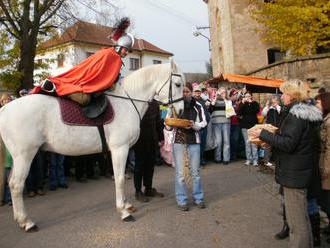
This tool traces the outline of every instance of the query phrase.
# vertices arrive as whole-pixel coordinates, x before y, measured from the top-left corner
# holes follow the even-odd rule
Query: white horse
[[[102,151],[100,138],[97,127],[75,126],[66,125],[61,120],[59,105],[54,97],[43,95],[29,95],[10,102],[0,110],[0,125],[1,157],[3,157],[3,142],[13,157],[14,164],[9,183],[12,196],[14,218],[25,231],[34,231],[38,229],[34,222],[29,218],[24,206],[22,194],[26,178],[29,172],[31,162],[39,149],[72,156],[97,153]],[[140,117],[144,115],[148,107],[147,101],[155,97],[160,101],[167,102],[169,98],[178,99],[182,97],[184,80],[175,63],[172,60],[170,64],[153,65],[141,69],[127,76],[119,86],[110,94],[125,96],[146,101],[134,101],[135,108],[130,100],[113,97],[109,96],[115,113],[113,121],[104,127],[108,146],[111,151],[114,172],[116,193],[116,206],[121,215],[123,221],[134,221],[134,217],[130,214],[136,209],[125,199],[124,188],[124,177],[126,161],[129,149],[138,140],[140,129]],[[172,103],[178,112],[183,110],[183,101]],[[4,170],[3,161],[0,166],[0,170]]]

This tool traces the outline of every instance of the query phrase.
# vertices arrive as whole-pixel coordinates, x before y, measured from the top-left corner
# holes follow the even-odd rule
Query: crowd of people
[[[154,164],[168,163],[175,167],[175,192],[178,209],[188,212],[189,206],[184,171],[187,164],[192,178],[192,192],[193,204],[202,209],[206,207],[202,181],[199,170],[211,162],[225,166],[236,160],[246,158],[244,165],[249,166],[258,166],[262,164],[275,168],[275,177],[283,197],[283,230],[275,236],[278,240],[290,237],[290,247],[311,247],[320,245],[320,209],[327,214],[329,224],[330,213],[330,93],[323,90],[313,99],[309,96],[305,85],[298,80],[284,82],[281,87],[282,97],[276,94],[268,96],[264,105],[257,102],[246,88],[224,88],[214,89],[206,86],[186,84],[183,91],[184,103],[184,111],[180,118],[189,120],[190,124],[183,128],[170,127],[164,124],[164,119],[173,116],[174,109],[159,106],[156,101],[152,102],[141,123],[141,131],[139,139],[132,148],[127,161],[128,167],[132,168],[136,201],[147,202],[153,197],[165,197],[153,185]],[[113,173],[111,164],[104,162],[103,154],[87,155],[76,157],[67,157],[60,154],[39,151],[32,162],[30,172],[26,182],[26,192],[29,197],[45,194],[44,188],[47,182],[50,191],[69,187],[67,178],[74,174],[78,182],[85,182],[89,179],[96,179],[100,176],[111,177]],[[261,148],[250,141],[248,130],[259,123],[268,123],[280,129],[275,134],[262,129],[256,129],[251,135],[265,142],[270,146]],[[5,174],[8,180],[13,162],[8,151],[6,151]],[[3,204],[11,204],[10,190],[6,183]],[[2,107],[13,99],[9,94],[3,94],[0,101]],[[325,231],[330,236],[330,224]],[[27,93],[22,91],[21,96]]]

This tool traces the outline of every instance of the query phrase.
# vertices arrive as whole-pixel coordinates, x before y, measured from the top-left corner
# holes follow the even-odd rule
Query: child
[[[13,164],[13,160],[7,148],[5,148],[5,181],[4,196],[2,200],[2,205],[5,204],[12,205],[10,190],[8,185],[10,172]],[[12,99],[10,95],[5,93],[1,96],[0,103],[1,107],[2,107],[11,101]]]

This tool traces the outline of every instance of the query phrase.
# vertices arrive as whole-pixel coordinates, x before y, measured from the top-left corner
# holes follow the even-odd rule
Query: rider
[[[116,42],[114,47],[102,49],[86,59],[66,72],[54,77],[49,77],[36,88],[33,93],[37,93],[41,89],[48,92],[55,92],[59,96],[66,96],[82,105],[86,105],[90,102],[91,94],[109,89],[118,79],[120,75],[120,70],[123,63],[122,58],[126,57],[128,53],[132,48],[134,43],[134,37],[130,34],[126,34],[125,30],[129,25],[129,18],[124,18],[110,37]]]

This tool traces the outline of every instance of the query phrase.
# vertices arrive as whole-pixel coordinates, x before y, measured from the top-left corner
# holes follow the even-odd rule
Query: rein
[[[168,102],[164,102],[156,100],[155,101],[159,104],[164,106],[168,106],[176,102],[182,101],[183,99],[183,97],[173,100],[172,87],[172,78],[173,76],[182,77],[180,74],[172,73],[171,73],[169,77],[156,93],[155,95],[159,95],[159,94],[166,84],[170,81],[169,89]],[[126,96],[115,95],[110,93],[104,92],[105,95],[110,96],[117,98],[123,99],[130,100],[136,111],[141,122],[142,118],[140,112],[139,112],[135,103],[136,102],[141,102],[150,104],[152,100],[153,99],[148,100],[144,100],[140,99],[132,98],[125,89],[123,89]]]

